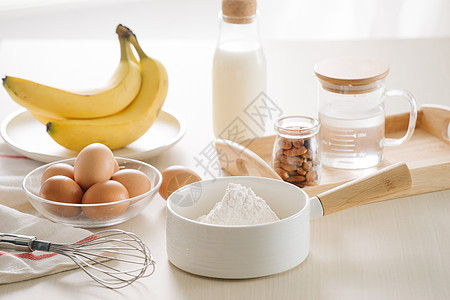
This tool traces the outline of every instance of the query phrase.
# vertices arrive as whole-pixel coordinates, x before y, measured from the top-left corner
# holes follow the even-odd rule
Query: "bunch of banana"
[[[105,116],[116,113],[120,111],[131,103],[139,91],[141,84],[141,76],[138,65],[131,57],[132,53],[127,45],[127,37],[119,36],[121,55],[119,64],[115,72],[108,83],[103,87],[98,89],[76,93],[54,88],[24,79],[10,76],[3,77],[3,86],[15,102],[31,111],[43,116],[71,118],[95,118]]]
[[[168,78],[166,70],[160,62],[147,56],[140,46],[133,32],[125,26],[119,25],[116,31],[119,36],[122,53],[121,63],[128,65],[128,71],[125,76],[121,73],[122,77],[119,83],[106,90],[88,96],[66,92],[36,84],[37,90],[42,89],[46,92],[28,90],[29,95],[15,93],[21,88],[15,88],[11,84],[10,77],[4,78],[4,85],[14,100],[29,109],[38,120],[46,125],[47,133],[59,144],[71,150],[79,151],[89,144],[97,142],[105,144],[111,149],[116,149],[127,145],[141,137],[152,125],[156,119],[166,98],[168,87]],[[131,51],[130,42],[134,47],[139,57],[138,63]],[[138,66],[138,76],[132,75],[137,62]],[[42,97],[39,101],[33,102],[30,98]],[[43,106],[41,101],[45,98],[48,106]],[[138,86],[137,91],[130,91],[135,90],[136,82]],[[65,105],[65,114],[61,113]],[[76,113],[74,107],[80,108]],[[87,98],[82,105],[83,97]],[[65,102],[64,106],[58,103]],[[59,108],[55,109],[56,102]],[[104,96],[109,95],[109,99]]]

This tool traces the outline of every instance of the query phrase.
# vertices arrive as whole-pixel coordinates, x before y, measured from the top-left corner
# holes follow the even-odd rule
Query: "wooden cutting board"
[[[319,185],[303,188],[311,196],[316,195],[351,180],[362,176],[398,162],[405,162],[411,170],[413,185],[411,189],[403,191],[387,196],[385,200],[394,198],[442,190],[450,188],[450,141],[449,137],[450,107],[430,105],[423,105],[418,112],[418,118],[414,134],[409,141],[401,145],[393,147],[384,147],[384,161],[376,167],[360,170],[350,170],[336,169],[323,166],[321,180]],[[262,160],[271,166],[273,144],[276,136],[268,136],[255,139],[250,142],[246,142],[247,148],[257,154]],[[386,117],[386,137],[397,138],[405,134],[409,119],[409,113]],[[247,175],[254,175],[266,177],[271,177],[264,174],[251,172]]]

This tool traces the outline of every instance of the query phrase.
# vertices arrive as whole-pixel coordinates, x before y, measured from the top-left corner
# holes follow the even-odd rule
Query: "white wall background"
[[[0,0],[0,39],[11,38],[111,38],[104,33],[115,34],[110,30],[120,23],[126,24],[145,38],[167,39],[178,38],[208,39],[217,37],[217,15],[221,5],[221,0],[56,0]],[[407,38],[450,37],[450,0],[262,0],[258,0],[261,17],[261,28],[264,39],[282,39],[323,40],[389,38]]]

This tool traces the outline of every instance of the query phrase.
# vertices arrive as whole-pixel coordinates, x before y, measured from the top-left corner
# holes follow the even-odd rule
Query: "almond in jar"
[[[318,184],[320,180],[321,170],[321,165],[319,149],[319,145],[317,139],[317,135],[320,128],[320,124],[318,120],[313,118],[300,116],[289,116],[278,119],[275,123],[274,127],[277,134],[274,144],[272,160],[273,168],[284,181],[291,183],[301,188]]]

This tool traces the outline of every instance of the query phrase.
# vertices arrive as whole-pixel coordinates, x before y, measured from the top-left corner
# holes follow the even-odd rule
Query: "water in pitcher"
[[[321,140],[322,162],[331,167],[347,169],[358,169],[370,167],[377,165],[382,161],[384,143],[385,117],[383,111],[373,116],[359,119],[351,119],[335,118],[323,113],[318,114],[321,124]]]

